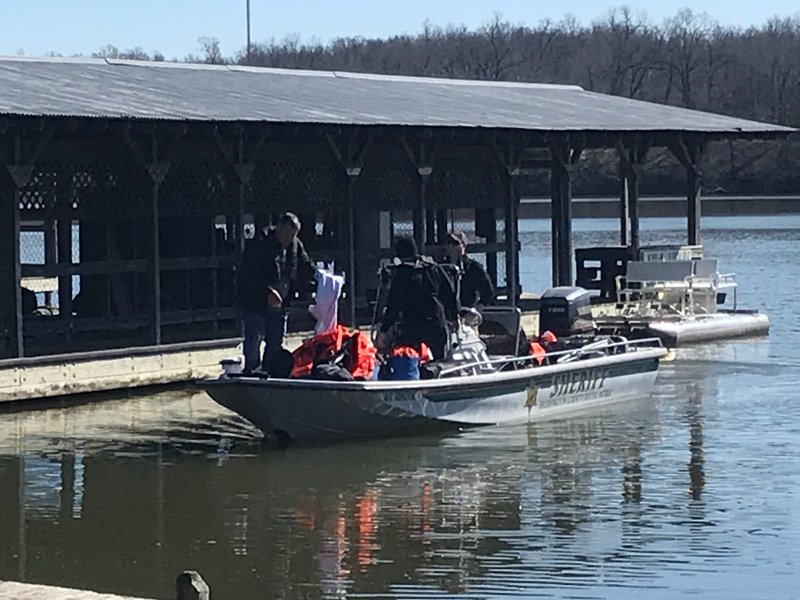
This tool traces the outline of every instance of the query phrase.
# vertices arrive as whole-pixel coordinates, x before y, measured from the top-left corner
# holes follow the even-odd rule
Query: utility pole
[[[247,65],[251,65],[251,30],[250,7],[250,0],[246,0],[246,20],[247,34],[246,59]]]

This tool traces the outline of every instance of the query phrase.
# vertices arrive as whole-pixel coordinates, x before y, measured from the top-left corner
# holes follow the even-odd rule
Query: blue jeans
[[[244,372],[251,372],[260,366],[264,371],[268,373],[268,362],[275,351],[281,348],[286,329],[287,315],[284,309],[268,308],[266,312],[254,312],[244,311],[242,317],[244,332],[244,341],[243,348],[245,360]],[[263,340],[265,344],[263,358],[260,354],[260,345]]]

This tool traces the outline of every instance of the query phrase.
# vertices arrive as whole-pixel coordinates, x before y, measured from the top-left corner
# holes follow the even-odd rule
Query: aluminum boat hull
[[[267,434],[275,432],[292,440],[325,440],[418,434],[441,428],[527,422],[560,416],[594,407],[648,396],[653,389],[660,360],[667,352],[659,347],[559,364],[531,367],[523,369],[432,380],[341,382],[295,379],[265,379],[223,376],[218,379],[202,381],[200,385],[216,402],[246,418]]]

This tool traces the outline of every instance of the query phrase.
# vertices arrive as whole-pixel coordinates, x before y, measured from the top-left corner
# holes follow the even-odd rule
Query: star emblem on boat
[[[529,410],[536,405],[538,389],[534,386],[532,386],[527,388],[526,393],[526,400],[525,405]]]

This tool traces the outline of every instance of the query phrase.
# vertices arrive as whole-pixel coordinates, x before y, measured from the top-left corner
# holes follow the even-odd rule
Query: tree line
[[[302,41],[297,35],[250,45],[231,56],[224,56],[215,37],[199,38],[199,53],[184,57],[184,61],[217,64],[231,63],[299,69],[341,70],[387,74],[509,81],[577,84],[588,90],[800,128],[800,15],[783,18],[776,17],[761,25],[745,28],[724,26],[706,15],[683,9],[659,25],[626,7],[615,7],[587,26],[568,16],[557,22],[545,20],[533,25],[511,23],[498,15],[476,29],[453,25],[442,27],[425,22],[418,33],[381,39],[354,37],[334,39],[330,42]],[[785,141],[745,142],[718,142],[710,144],[703,157],[703,185],[706,192],[737,194],[779,194],[800,193],[800,135]],[[612,151],[587,153],[577,177],[576,192],[587,194],[616,194],[616,160]],[[650,152],[642,181],[642,193],[682,193],[683,176],[676,160],[664,150]],[[150,60],[166,60],[159,52],[150,54],[138,48],[124,52],[108,45],[93,56]]]

